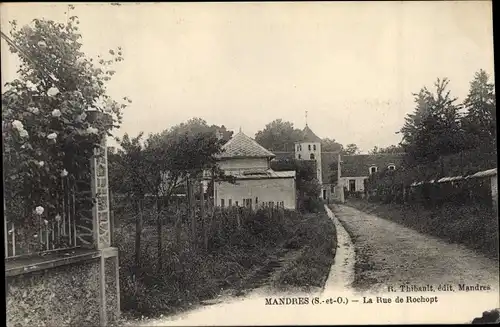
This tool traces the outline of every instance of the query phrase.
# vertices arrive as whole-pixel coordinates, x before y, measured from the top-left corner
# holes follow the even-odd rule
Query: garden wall
[[[85,250],[66,255],[50,254],[44,257],[30,258],[15,262],[6,262],[6,300],[7,326],[100,326],[102,318],[100,310],[102,301],[100,279],[100,262],[103,252],[94,250]],[[109,323],[115,322],[119,315],[119,300],[117,293],[119,289],[116,283],[116,257],[105,258],[105,270],[106,316]]]

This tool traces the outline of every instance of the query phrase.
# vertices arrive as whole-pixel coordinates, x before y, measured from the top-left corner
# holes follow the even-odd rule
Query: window
[[[376,173],[377,171],[377,167],[375,166],[371,166],[369,170],[370,172],[370,174]]]
[[[323,199],[326,199],[327,197],[327,190],[323,190]]]
[[[315,157],[313,153],[310,154],[310,159],[313,160],[315,159]]]
[[[258,202],[258,197],[256,197],[255,200],[255,205],[257,208]]]
[[[316,151],[316,145],[314,143],[313,148],[313,150]]]
[[[223,199],[221,199],[221,207],[224,207],[225,203],[225,200]]]
[[[311,145],[309,143],[308,148],[308,150],[311,151]]]
[[[395,170],[395,165],[391,164],[388,166],[388,170]]]
[[[235,201],[235,206],[238,206],[238,201]]]
[[[335,193],[335,186],[333,185],[331,185],[331,193]]]
[[[298,153],[298,159],[301,159],[302,158],[300,153],[299,155]]]
[[[245,207],[250,208],[252,207],[252,200],[251,198],[249,199],[243,199],[243,203]]]
[[[356,181],[354,179],[350,179],[352,180],[349,180],[349,191],[351,192],[355,192],[356,190]]]
[[[232,199],[229,199],[228,202],[228,206],[230,206],[231,208],[232,204]]]

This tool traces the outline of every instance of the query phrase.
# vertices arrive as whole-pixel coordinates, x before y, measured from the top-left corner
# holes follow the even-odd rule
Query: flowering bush
[[[77,16],[71,16],[67,24],[60,24],[50,20],[33,19],[32,23],[19,29],[15,21],[11,22],[12,27],[10,35],[17,47],[10,46],[13,53],[18,53],[21,60],[18,78],[6,84],[7,91],[2,94],[2,125],[5,198],[8,220],[26,224],[37,222],[32,218],[38,216],[53,222],[61,213],[61,185],[68,180],[86,179],[89,183],[89,169],[90,159],[94,149],[113,127],[118,127],[122,118],[122,110],[128,105],[112,100],[106,93],[105,83],[115,72],[108,67],[114,62],[123,61],[121,49],[114,51],[110,49],[111,60],[100,59],[98,65],[94,64],[92,59],[87,59],[81,50],[80,35],[77,30],[79,22]],[[89,111],[107,114],[89,116]],[[124,101],[132,102],[125,96]],[[104,116],[111,119],[99,119]]]

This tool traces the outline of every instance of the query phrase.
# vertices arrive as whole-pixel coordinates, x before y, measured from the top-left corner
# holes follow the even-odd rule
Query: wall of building
[[[252,199],[252,205],[255,209],[255,199],[258,198],[258,205],[261,206],[263,202],[268,202],[272,201],[276,204],[282,200],[286,209],[294,210],[296,207],[296,201],[295,178],[278,178],[276,179],[241,180],[237,180],[237,184],[233,184],[225,182],[220,182],[216,183],[215,192],[215,200],[217,205],[221,206],[221,199],[224,199],[225,206],[228,206],[229,200],[230,198],[232,201],[232,205],[236,205],[237,200],[239,206],[243,206],[243,199]]]
[[[368,176],[359,176],[355,177],[342,177],[340,178],[340,182],[339,184],[346,188],[349,192],[349,186],[350,180],[355,180],[355,184],[356,192],[364,192],[365,188],[364,187],[364,180],[368,179]]]
[[[34,272],[27,272],[23,274],[6,278],[6,304],[7,326],[99,326],[100,316],[100,266],[99,257],[91,260],[65,265]],[[109,257],[106,261],[106,290],[108,322],[116,321],[118,301],[116,294],[116,274],[113,259]]]
[[[269,162],[267,158],[231,158],[233,159],[222,160],[218,162],[219,168],[223,170],[233,170],[254,169],[269,169]]]
[[[322,184],[321,157],[321,143],[317,142],[313,143],[309,142],[305,142],[303,143],[299,143],[295,144],[295,158],[299,160],[310,160],[310,155],[313,154],[315,159],[317,163],[317,177],[320,184]],[[309,150],[309,146],[312,148]],[[316,147],[316,149],[313,148]]]

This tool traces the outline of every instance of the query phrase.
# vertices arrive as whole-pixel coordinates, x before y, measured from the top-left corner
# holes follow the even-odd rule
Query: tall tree
[[[450,80],[446,79],[438,79],[435,85],[436,90],[434,94],[424,87],[418,94],[414,94],[417,106],[414,113],[407,115],[404,125],[400,131],[403,135],[402,145],[407,155],[408,163],[415,163],[434,162],[439,156],[456,153],[463,149],[463,135],[460,123],[459,109],[462,107],[456,103],[457,98],[451,97],[450,92],[447,88]]]
[[[294,151],[295,143],[301,139],[302,133],[299,129],[294,128],[293,123],[279,119],[277,119],[266,125],[264,129],[257,132],[255,136],[255,140],[261,145],[267,149],[271,151]]]
[[[360,153],[360,151],[357,145],[352,143],[350,144],[349,144],[342,150],[342,154],[347,155],[355,155]]]
[[[467,148],[488,148],[492,149],[496,147],[496,97],[494,89],[494,84],[489,82],[489,75],[483,70],[476,72],[474,78],[470,84],[470,88],[469,93],[464,102],[464,107],[467,111],[462,120],[463,127],[466,134]]]
[[[321,143],[321,150],[324,152],[338,152],[343,150],[343,145],[335,141],[334,139],[324,138]]]

